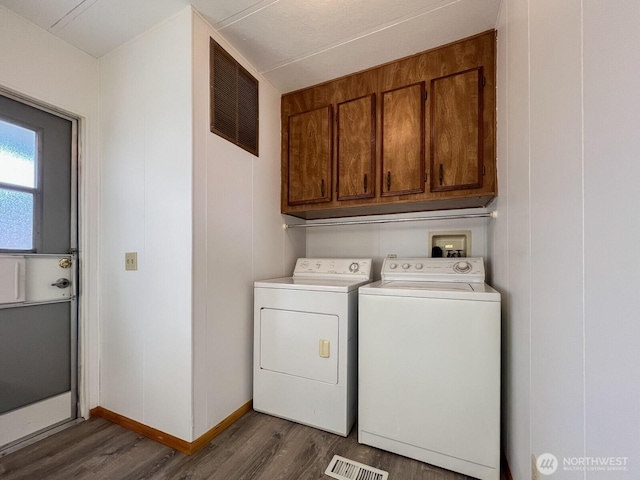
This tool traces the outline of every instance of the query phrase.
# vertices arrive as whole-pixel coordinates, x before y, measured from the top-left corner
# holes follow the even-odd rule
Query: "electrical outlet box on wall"
[[[429,233],[429,239],[428,250],[431,257],[437,256],[448,257],[467,257],[471,256],[471,230],[463,231],[433,232]]]

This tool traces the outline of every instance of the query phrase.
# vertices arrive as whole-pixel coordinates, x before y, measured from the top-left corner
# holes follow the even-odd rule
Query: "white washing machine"
[[[254,282],[254,375],[253,408],[257,411],[280,417],[344,436],[348,435],[354,423],[357,409],[357,316],[358,288],[371,281],[371,259],[320,259],[302,258],[297,260],[293,276]]]
[[[359,288],[359,386],[358,441],[363,443],[483,480],[500,480],[500,294],[484,282],[484,265],[482,258],[407,258],[385,260],[382,269],[382,280]]]

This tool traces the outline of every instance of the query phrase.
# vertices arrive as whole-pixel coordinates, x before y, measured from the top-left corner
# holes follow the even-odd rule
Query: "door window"
[[[38,132],[12,123],[5,120],[0,120],[0,250],[11,251],[31,251],[35,249],[36,201],[38,194],[37,158]]]

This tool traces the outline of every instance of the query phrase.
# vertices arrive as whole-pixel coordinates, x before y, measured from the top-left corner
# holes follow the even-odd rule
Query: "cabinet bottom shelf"
[[[459,198],[430,200],[417,202],[380,204],[376,205],[349,206],[308,210],[292,210],[289,208],[282,208],[281,213],[307,220],[311,220],[360,216],[403,213],[409,213],[413,212],[446,210],[468,208],[485,207],[497,196],[493,195],[485,195],[481,196],[476,196]]]

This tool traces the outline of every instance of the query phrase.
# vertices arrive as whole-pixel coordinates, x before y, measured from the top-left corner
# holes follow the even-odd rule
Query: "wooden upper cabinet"
[[[430,161],[431,189],[433,192],[477,188],[482,187],[483,159],[483,67],[478,67],[431,80],[430,97],[430,116],[431,122],[430,137]]]
[[[370,95],[340,103],[337,106],[337,200],[351,200],[374,197],[375,135],[375,94]]]
[[[317,109],[288,116],[288,205],[296,205],[329,202],[331,198],[332,132],[332,107],[331,105]]]
[[[425,172],[424,160],[425,104],[425,81],[382,93],[381,136],[382,145],[381,166],[381,196],[403,195],[420,193],[424,192],[425,186],[424,176]]]
[[[496,32],[492,30],[471,37],[372,68],[283,95],[281,105],[281,212],[307,219],[398,213],[486,206],[498,193],[495,138],[496,116]]]

